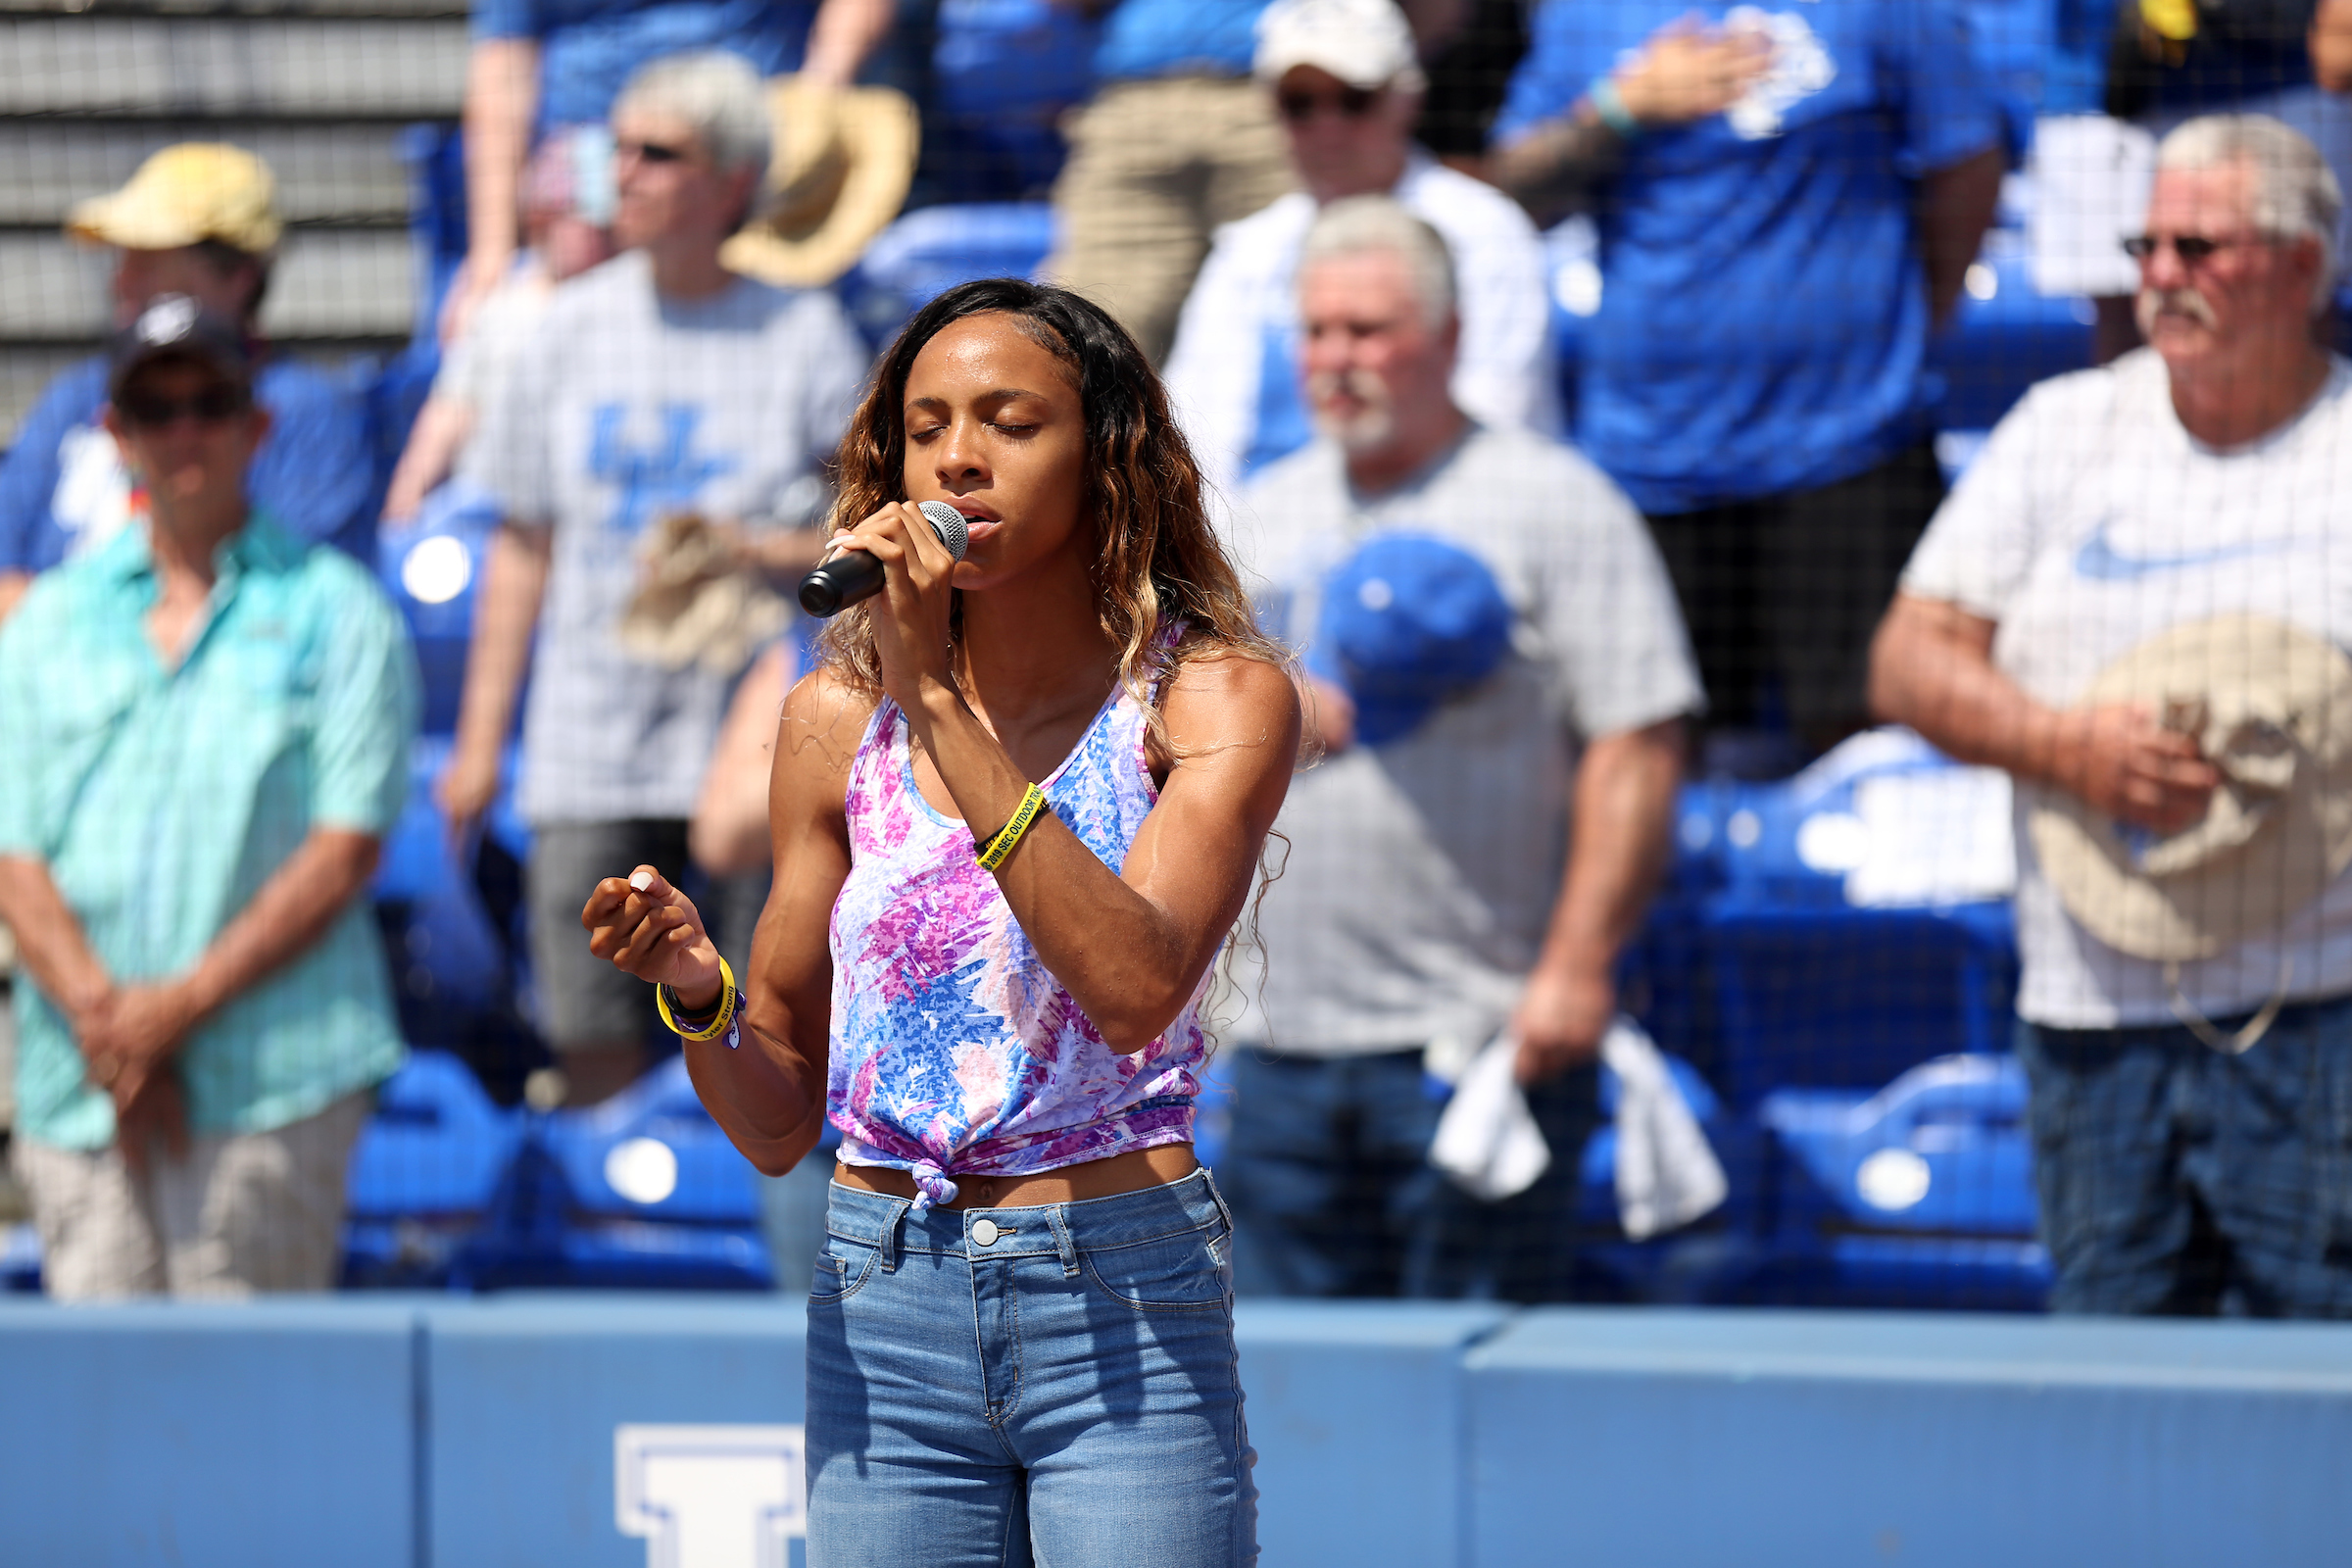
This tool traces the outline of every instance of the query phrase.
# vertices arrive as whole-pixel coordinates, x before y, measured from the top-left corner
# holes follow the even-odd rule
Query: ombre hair
[[[832,528],[847,531],[888,505],[905,501],[905,401],[911,368],[921,350],[944,328],[967,318],[997,314],[1061,363],[1075,384],[1083,413],[1087,453],[1081,521],[1093,530],[1095,555],[1090,566],[1102,630],[1119,653],[1119,680],[1147,710],[1155,740],[1166,746],[1153,689],[1175,666],[1196,658],[1235,654],[1288,666],[1291,656],[1258,629],[1251,603],[1205,511],[1201,474],[1169,407],[1163,386],[1132,337],[1099,307],[1071,291],[1013,278],[993,278],[953,287],[917,312],[879,362],[870,387],[840,445]],[[861,694],[879,695],[883,684],[868,602],[830,621],[818,644],[820,662]],[[1171,658],[1156,648],[1163,629],[1177,621],[1186,629]],[[960,604],[950,624],[960,634]]]

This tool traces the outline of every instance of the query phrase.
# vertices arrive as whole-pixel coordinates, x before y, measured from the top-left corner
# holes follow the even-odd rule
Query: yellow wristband
[[[1004,862],[1045,806],[1047,799],[1038,787],[1032,783],[1027,789],[1013,816],[1003,829],[978,850],[978,863],[984,869],[993,872]]]
[[[657,985],[657,1004],[663,1024],[687,1042],[700,1042],[714,1039],[724,1033],[733,1018],[738,998],[737,985],[723,955],[720,959],[722,990],[717,1011],[710,1024],[699,1030],[690,1030],[679,1023],[673,1010],[671,990],[666,984]]]
[[[2194,38],[2199,31],[2199,18],[2193,0],[2140,0],[2139,8],[2142,21],[2153,31],[2173,42],[2184,43]]]

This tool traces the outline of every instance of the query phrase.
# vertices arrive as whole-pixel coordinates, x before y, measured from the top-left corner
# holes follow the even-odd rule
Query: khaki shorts
[[[18,1138],[13,1149],[14,1169],[28,1194],[42,1245],[46,1294],[61,1301],[81,1301],[162,1295],[234,1298],[265,1292],[324,1291],[335,1284],[348,1159],[374,1102],[372,1090],[344,1097],[309,1118],[266,1133],[193,1137],[185,1160],[169,1160],[159,1146],[143,1177],[132,1174],[118,1146],[98,1151],[66,1150]]]
[[[1287,146],[1266,89],[1248,77],[1220,78],[1192,76],[1112,84],[1080,114],[1071,132],[1071,154],[1054,193],[1063,235],[1044,273],[1101,305],[1123,324],[1156,365],[1164,360],[1173,340],[1179,315],[1217,226],[1249,217],[1294,187]]]

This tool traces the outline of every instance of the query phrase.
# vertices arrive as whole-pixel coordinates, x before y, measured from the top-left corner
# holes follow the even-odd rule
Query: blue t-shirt
[[[1122,0],[1106,19],[1102,41],[1096,58],[1096,73],[1104,82],[1190,74],[1243,76],[1250,73],[1255,50],[1255,24],[1269,0]]]
[[[122,523],[128,486],[111,436],[100,426],[108,366],[101,357],[70,367],[54,379],[22,422],[16,443],[0,466],[0,570],[40,572],[99,542]],[[375,552],[375,466],[362,404],[313,368],[276,358],[264,366],[256,381],[257,398],[272,416],[272,427],[257,453],[249,476],[250,499],[300,539],[334,544],[373,570]]]
[[[528,38],[542,46],[538,127],[606,122],[616,95],[635,70],[656,57],[691,50],[721,49],[744,57],[765,77],[799,70],[815,11],[815,0],[478,0],[471,15],[474,39]]]
[[[1695,10],[1720,22],[1770,26],[1777,41],[1772,72],[1728,115],[1643,136],[1630,146],[1601,219],[1604,299],[1586,332],[1579,440],[1646,513],[1670,513],[1827,484],[1862,472],[1919,438],[1929,306],[1912,212],[1918,178],[2000,143],[2000,104],[1944,0],[1817,0],[1771,8],[1689,0],[1547,0],[1494,133],[1501,145],[1559,114],[1660,27]]]

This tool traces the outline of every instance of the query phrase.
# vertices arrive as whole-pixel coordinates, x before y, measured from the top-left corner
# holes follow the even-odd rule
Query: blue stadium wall
[[[1239,1316],[1266,1566],[1735,1565],[1739,1568],[2330,1565],[2352,1562],[2352,1327],[2119,1322],[1887,1314],[1251,1303]],[[648,1542],[622,1536],[614,1521],[615,1427],[627,1423],[798,1423],[802,1418],[803,1317],[778,1299],[419,1297],[77,1309],[0,1302],[0,1562],[402,1568],[618,1568],[648,1562]]]

